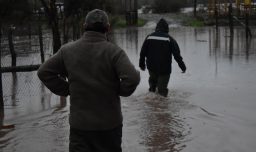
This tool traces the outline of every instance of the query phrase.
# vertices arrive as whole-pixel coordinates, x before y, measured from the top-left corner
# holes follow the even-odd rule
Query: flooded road
[[[237,28],[234,33],[234,37],[230,37],[228,28],[221,27],[217,33],[214,27],[195,28],[185,27],[170,27],[170,33],[178,42],[183,57],[188,69],[183,75],[174,60],[173,65],[173,71],[170,81],[168,98],[163,98],[155,94],[148,92],[148,72],[141,72],[141,82],[134,94],[130,97],[121,99],[124,118],[123,139],[123,152],[232,152],[254,152],[256,148],[256,116],[256,46],[256,39],[254,38],[249,41],[245,40],[244,29]],[[4,124],[15,124],[15,129],[5,129],[0,131],[0,151],[7,152],[67,152],[69,140],[69,126],[68,122],[69,108],[69,99],[60,101],[60,99],[47,90],[38,79],[35,72],[28,73],[3,74],[3,80],[5,107]],[[147,34],[153,31],[153,26],[138,28],[120,29],[113,31],[112,40],[125,50],[132,62],[138,67],[140,48]],[[40,57],[37,53],[30,56],[19,56],[20,65],[25,61],[34,64],[40,61]],[[2,57],[2,62],[8,62],[10,56]]]

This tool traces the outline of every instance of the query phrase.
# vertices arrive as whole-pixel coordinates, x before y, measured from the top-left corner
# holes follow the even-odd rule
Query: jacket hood
[[[169,27],[167,21],[165,19],[161,18],[157,24],[156,27],[155,31],[158,32],[163,32],[168,33],[169,31]]]

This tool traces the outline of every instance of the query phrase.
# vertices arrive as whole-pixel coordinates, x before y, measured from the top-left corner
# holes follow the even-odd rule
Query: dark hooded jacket
[[[180,50],[178,45],[176,41],[168,34],[169,30],[168,24],[164,19],[160,19],[160,20],[157,24],[156,28],[154,32],[147,36],[143,44],[140,55],[139,66],[143,69],[147,66],[148,70],[155,73],[160,74],[170,74],[172,70],[172,56],[174,56],[174,58],[178,64],[182,71],[186,71],[186,67],[180,54]],[[145,58],[146,60],[146,66],[145,63]]]

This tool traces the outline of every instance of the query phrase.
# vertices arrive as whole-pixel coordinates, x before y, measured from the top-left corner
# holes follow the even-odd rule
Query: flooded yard
[[[234,32],[234,37],[230,37],[228,28],[222,26],[217,33],[214,27],[193,28],[189,27],[174,27],[170,26],[170,33],[177,41],[188,70],[184,75],[173,60],[173,70],[168,87],[169,93],[167,98],[163,98],[155,94],[148,92],[148,73],[141,71],[141,82],[133,95],[127,98],[122,98],[122,107],[124,119],[123,136],[123,152],[130,152],[243,152],[254,152],[256,148],[256,110],[256,38],[246,41],[244,29],[236,28]],[[70,100],[61,99],[48,91],[37,78],[36,72],[29,73],[3,74],[3,86],[5,105],[5,111],[4,124],[14,124],[16,128],[0,130],[0,151],[7,152],[67,152],[69,141],[69,126],[68,121]],[[139,28],[115,29],[110,37],[116,43],[125,51],[138,70],[138,64],[140,49],[147,34],[152,33],[154,25]],[[26,56],[19,56],[17,65],[26,63],[35,64],[40,63],[40,56],[37,52]],[[10,56],[2,56],[2,62],[9,62]],[[253,31],[255,36],[255,27]]]

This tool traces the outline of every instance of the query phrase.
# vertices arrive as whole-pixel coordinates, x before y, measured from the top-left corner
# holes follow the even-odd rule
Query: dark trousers
[[[169,82],[170,76],[170,74],[161,75],[153,72],[151,71],[149,71],[149,84],[150,88],[149,90],[153,92],[155,92],[156,88],[158,89],[158,93],[161,95],[166,97],[168,93],[168,89],[167,87]]]
[[[70,137],[69,152],[122,152],[121,144],[122,142],[122,125],[118,127],[110,130],[98,131],[83,131],[75,129],[70,128]]]

